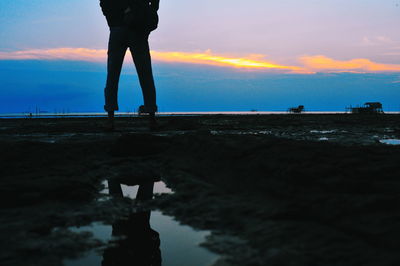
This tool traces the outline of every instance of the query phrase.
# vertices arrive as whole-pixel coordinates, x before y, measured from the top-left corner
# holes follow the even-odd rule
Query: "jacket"
[[[100,5],[103,13],[107,20],[107,22],[110,27],[123,26],[124,24],[124,13],[127,8],[133,6],[135,1],[142,1],[151,4],[151,7],[158,11],[159,7],[159,1],[161,0],[100,0]]]

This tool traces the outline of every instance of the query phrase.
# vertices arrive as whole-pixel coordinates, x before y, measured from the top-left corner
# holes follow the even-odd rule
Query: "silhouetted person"
[[[104,251],[103,256],[102,266],[123,266],[127,265],[148,266],[161,266],[160,238],[158,233],[150,227],[150,211],[141,211],[143,212],[131,213],[127,219],[119,220],[114,223],[112,233],[113,237],[120,237],[121,239],[116,242],[116,246],[109,247]],[[137,200],[147,200],[152,198],[154,183],[152,182],[140,184],[136,197]],[[123,197],[121,187],[118,181],[109,180],[109,190],[111,196],[118,197]]]
[[[129,47],[135,65],[142,91],[144,102],[145,111],[149,114],[151,128],[156,126],[155,113],[157,111],[155,86],[152,72],[151,59],[149,49],[148,39],[150,32],[156,28],[158,22],[157,11],[159,7],[159,0],[100,0],[100,5],[105,16],[110,29],[110,33],[108,47],[107,80],[105,90],[105,104],[104,108],[108,115],[109,129],[114,129],[114,112],[118,110],[118,85],[121,71],[126,51]]]

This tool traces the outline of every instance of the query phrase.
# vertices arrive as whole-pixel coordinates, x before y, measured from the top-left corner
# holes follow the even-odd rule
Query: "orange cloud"
[[[93,61],[97,62],[106,60],[107,50],[99,49],[75,48],[57,48],[55,49],[36,49],[20,51],[6,52],[0,52],[0,60],[62,60],[85,61]]]
[[[230,57],[215,55],[208,51],[204,53],[165,52],[153,51],[151,53],[154,60],[164,62],[187,63],[212,65],[230,67],[253,69],[258,69],[277,70],[283,72],[287,72],[302,73],[306,72],[303,68],[294,66],[285,66],[261,59],[263,55],[252,55],[244,58]],[[75,48],[59,48],[55,49],[38,49],[21,51],[7,52],[0,52],[0,60],[27,60],[31,59],[46,60],[68,60],[85,61],[98,62],[106,60],[107,50],[97,49]]]
[[[357,73],[376,72],[400,72],[400,64],[384,64],[376,63],[368,59],[355,59],[344,61],[332,59],[322,55],[317,56],[309,56],[301,57],[300,60],[304,65],[305,68],[311,71],[320,72],[353,72]]]
[[[215,55],[208,51],[204,53],[196,53],[174,52],[164,52],[152,51],[152,55],[155,60],[166,62],[175,62],[186,63],[201,64],[221,66],[225,66],[239,68],[255,69],[274,70],[279,70],[284,72],[297,73],[309,73],[305,69],[295,66],[289,66],[281,65],[268,61],[260,59],[260,55],[255,55],[242,58],[232,57],[227,57]]]
[[[300,66],[288,66],[263,59],[265,55],[251,55],[244,57],[233,57],[213,54],[209,51],[202,53],[176,52],[151,51],[152,57],[155,61],[177,63],[212,65],[224,67],[231,67],[254,70],[271,71],[281,73],[296,73],[309,74],[319,72],[329,73],[336,72],[374,73],[381,72],[400,72],[400,65],[396,64],[382,64],[374,62],[368,59],[355,59],[344,61],[332,59],[322,55],[314,56],[305,56],[299,58]],[[37,49],[8,52],[0,52],[0,60],[28,60],[32,59],[41,60],[67,60],[97,62],[106,62],[107,58],[107,50],[103,49],[71,48],[57,48],[55,49]],[[128,56],[125,59],[130,60]]]

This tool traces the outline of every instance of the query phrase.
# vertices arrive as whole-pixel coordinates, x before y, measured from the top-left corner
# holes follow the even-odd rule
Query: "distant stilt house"
[[[349,110],[352,114],[380,114],[384,113],[382,108],[382,104],[379,102],[368,102],[363,105],[364,106],[352,107],[351,106],[345,109]]]
[[[301,113],[305,111],[305,110],[303,105],[299,105],[298,107],[294,107],[288,108],[288,112],[291,113]]]

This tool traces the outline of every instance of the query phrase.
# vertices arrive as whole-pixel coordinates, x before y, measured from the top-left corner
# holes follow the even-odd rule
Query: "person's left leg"
[[[128,41],[127,32],[125,28],[119,27],[110,27],[110,34],[108,48],[107,73],[107,79],[106,86],[104,90],[105,102],[104,108],[108,115],[108,124],[107,128],[113,131],[114,127],[114,113],[118,108],[118,86],[119,80],[124,58],[128,45]]]
[[[116,198],[123,198],[123,194],[121,186],[121,184],[117,181],[113,179],[109,179],[108,181],[108,185],[109,193],[110,195]]]
[[[147,182],[149,183],[145,183],[139,184],[139,186],[136,197],[137,200],[148,200],[152,199],[153,196],[154,182]]]

